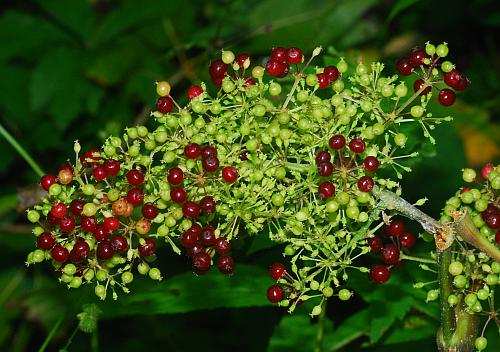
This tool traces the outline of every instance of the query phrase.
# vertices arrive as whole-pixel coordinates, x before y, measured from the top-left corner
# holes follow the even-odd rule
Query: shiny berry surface
[[[281,263],[275,263],[271,265],[269,269],[269,274],[272,279],[277,280],[281,279],[285,274],[286,273],[286,269],[284,265]]]
[[[273,285],[268,288],[267,293],[267,299],[272,303],[278,303],[283,300],[284,296],[284,292],[282,287],[278,285]]]

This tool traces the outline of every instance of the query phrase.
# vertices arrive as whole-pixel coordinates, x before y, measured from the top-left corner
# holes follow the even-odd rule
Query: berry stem
[[[295,77],[294,83],[283,104],[281,109],[284,110],[285,110],[293,95],[301,79],[300,74],[297,74]]]
[[[0,133],[7,141],[25,160],[31,167],[36,174],[41,177],[45,174],[40,167],[28,153],[10,133],[4,128],[2,124],[0,124]]]
[[[59,329],[64,319],[64,317],[65,316],[61,315],[47,336],[39,350],[39,352],[44,352],[48,346],[50,342]]]
[[[398,115],[410,104],[429,86],[426,84],[425,84],[417,91],[402,105],[396,110],[396,115]]]
[[[440,293],[441,323],[440,331],[438,333],[438,342],[442,336],[444,344],[451,340],[455,326],[455,317],[453,308],[448,303],[448,298],[452,291],[452,279],[448,269],[452,259],[451,247],[443,251],[437,251],[437,259],[439,267],[438,272],[438,277]]]
[[[419,262],[421,263],[436,264],[436,261],[432,259],[418,257],[407,255],[403,253],[400,253],[400,259],[403,260],[407,260]]]
[[[314,351],[317,352],[321,352],[322,350],[323,339],[324,333],[324,324],[326,316],[326,311],[327,301],[325,300],[321,305],[321,312],[319,316],[318,317],[318,329],[316,335],[315,347]]]

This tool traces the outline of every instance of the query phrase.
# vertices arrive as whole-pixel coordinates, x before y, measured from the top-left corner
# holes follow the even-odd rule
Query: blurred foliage
[[[19,1],[4,0],[0,6],[0,123],[25,147],[44,170],[54,170],[72,154],[72,142],[78,138],[86,148],[99,145],[108,134],[117,133],[126,126],[146,121],[154,99],[153,81],[169,79],[177,97],[192,83],[208,79],[208,62],[224,47],[238,52],[247,51],[261,63],[272,45],[298,46],[307,52],[321,44],[332,52],[344,52],[353,61],[383,58],[392,70],[397,58],[425,40],[450,43],[452,57],[471,79],[471,87],[447,113],[456,117],[453,126],[440,127],[435,132],[438,145],[424,154],[411,175],[403,181],[410,201],[426,196],[430,199],[423,209],[436,216],[445,199],[460,186],[458,171],[466,164],[474,166],[499,157],[498,145],[500,106],[500,9],[496,0],[456,1],[406,0],[386,1],[364,0],[192,0],[188,2],[175,0],[122,1],[114,0],[41,0]],[[272,282],[266,276],[266,266],[280,258],[280,250],[260,236],[254,243],[240,243],[237,252],[239,267],[231,279],[215,273],[199,278],[192,275],[184,258],[165,258],[168,270],[164,281],[147,290],[139,288],[149,283],[138,278],[134,284],[140,294],[132,294],[116,302],[97,303],[102,315],[95,330],[90,336],[78,330],[77,314],[82,312],[85,304],[96,302],[93,293],[85,289],[73,293],[57,282],[47,268],[23,268],[24,258],[34,242],[23,217],[15,212],[18,187],[38,182],[36,175],[4,140],[0,138],[0,216],[0,242],[4,260],[0,270],[0,350],[31,351],[39,348],[52,329],[54,336],[46,341],[48,350],[57,350],[71,342],[68,351],[87,351],[91,349],[132,351],[158,348],[176,351],[206,350],[239,351],[311,351],[314,347],[324,351],[432,351],[438,320],[437,304],[424,304],[422,292],[411,287],[411,282],[428,280],[432,277],[408,263],[384,286],[372,286],[363,275],[353,277],[350,284],[356,295],[348,303],[332,300],[323,321],[311,320],[303,310],[289,317],[282,309],[270,307],[265,300],[265,289]],[[491,350],[500,350],[500,342],[489,339]],[[430,250],[430,244],[420,243],[416,252]],[[433,111],[440,113],[441,107],[433,105]]]

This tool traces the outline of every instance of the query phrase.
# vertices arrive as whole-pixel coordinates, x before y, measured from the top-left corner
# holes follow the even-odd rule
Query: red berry
[[[193,224],[191,228],[184,232],[180,237],[180,241],[182,245],[186,248],[190,248],[194,246],[198,241],[203,232],[202,231],[201,227],[197,224]]]
[[[130,184],[136,186],[141,184],[144,180],[144,175],[141,171],[134,169],[127,172],[127,179]]]
[[[273,285],[268,288],[267,292],[267,296],[268,300],[272,303],[278,303],[283,300],[284,294],[284,292],[281,286],[277,285]]]
[[[289,68],[287,63],[282,62],[272,59],[266,63],[266,65],[265,69],[268,74],[275,77],[282,78],[286,76],[288,74]]]
[[[440,104],[444,106],[448,106],[452,105],[455,101],[456,97],[454,92],[451,90],[446,88],[439,91],[438,99]]]
[[[154,204],[150,203],[145,203],[142,209],[142,215],[147,219],[153,219],[158,215],[159,211],[157,207]]]
[[[59,224],[60,228],[63,232],[69,232],[74,230],[76,225],[76,221],[75,221],[74,217],[70,216],[66,216],[61,219]]]
[[[222,80],[223,79],[227,72],[227,65],[219,59],[214,61],[210,64],[209,72],[213,79],[214,78]]]
[[[332,163],[328,161],[329,162],[323,162],[317,166],[317,171],[320,176],[327,177],[331,176],[333,172],[334,168],[333,164]]]
[[[175,167],[170,169],[167,176],[167,180],[170,184],[174,185],[178,185],[182,183],[184,178],[184,174],[181,168],[177,167]]]
[[[247,87],[251,85],[255,85],[255,82],[252,77],[248,77],[245,81],[244,87],[246,88]]]
[[[414,86],[413,87],[415,92],[416,92],[423,88],[425,84],[425,82],[421,79],[419,79],[414,82]],[[426,95],[431,91],[431,87],[429,86],[428,86],[418,95]]]
[[[217,266],[220,272],[227,275],[232,274],[234,270],[234,259],[230,256],[220,256],[217,261]]]
[[[249,67],[252,63],[251,57],[246,53],[242,53],[237,56],[235,60],[237,62],[241,69],[244,69],[245,63],[245,62],[248,58],[249,62]]]
[[[62,203],[57,203],[51,206],[51,214],[55,217],[59,219],[60,219],[66,216],[67,212],[67,210],[66,206]]]
[[[360,191],[364,192],[368,192],[372,190],[374,186],[374,182],[371,176],[363,176],[358,180],[357,184]]]
[[[209,157],[207,158],[202,160],[202,166],[205,171],[210,172],[216,172],[219,168],[219,160],[215,157]]]
[[[52,249],[51,254],[52,258],[56,261],[62,263],[66,262],[68,260],[69,256],[69,252],[66,248],[59,244],[58,244]]]
[[[111,242],[108,240],[104,240],[98,244],[96,251],[98,259],[105,260],[112,258],[114,254],[114,251]]]
[[[199,204],[201,209],[204,213],[211,214],[215,212],[216,208],[216,203],[213,197],[211,196],[205,196],[205,197],[201,199]]]
[[[279,62],[283,62],[287,60],[287,52],[285,48],[281,47],[276,47],[272,49],[271,54],[271,58],[278,61]]]
[[[78,199],[74,199],[70,204],[69,208],[70,212],[74,214],[76,216],[80,217],[83,211],[84,203],[85,205],[84,201]]]
[[[428,57],[424,50],[418,49],[412,52],[410,56],[410,60],[413,66],[420,66],[424,64],[424,59]]]
[[[378,169],[379,165],[379,162],[377,158],[373,156],[367,156],[364,161],[364,167],[367,171],[374,172]]]
[[[352,152],[357,153],[363,153],[365,149],[365,144],[362,138],[356,138],[352,140],[351,140],[349,144],[349,147]]]
[[[58,180],[60,183],[65,185],[71,183],[73,180],[73,171],[72,167],[68,164],[66,164],[61,167],[58,172]]]
[[[400,244],[405,248],[411,248],[416,242],[416,238],[414,234],[409,232],[406,232],[399,236]]]
[[[52,185],[58,182],[55,176],[53,175],[45,175],[41,177],[40,183],[42,187],[45,191],[48,191],[51,185]]]
[[[202,252],[195,255],[194,254],[193,261],[193,269],[198,272],[205,272],[209,270],[210,269],[211,261],[211,256],[204,252]]]
[[[54,225],[58,225],[60,222],[60,218],[55,217],[50,211],[47,216],[47,219],[50,224],[56,226]]]
[[[105,218],[103,222],[104,227],[110,232],[118,230],[120,227],[120,222],[117,217],[111,216],[106,218]]]
[[[79,263],[83,261],[89,253],[90,252],[90,248],[89,244],[85,241],[80,240],[75,243],[70,253],[70,258],[71,262],[75,263]]]
[[[301,49],[294,47],[292,47],[287,49],[286,56],[287,61],[291,64],[301,64],[303,55]]]
[[[323,73],[327,75],[329,79],[330,83],[331,83],[337,80],[340,74],[337,68],[338,67],[331,65],[333,66],[328,66],[324,68]]]
[[[397,66],[397,70],[403,75],[409,75],[413,72],[414,68],[412,63],[411,63],[410,59],[406,58],[402,58],[398,61]]]
[[[96,226],[96,221],[94,217],[88,217],[84,216],[81,220],[81,225],[82,229],[86,232],[93,232]]]
[[[490,163],[489,163],[484,166],[483,166],[481,170],[481,174],[483,178],[483,179],[487,180],[490,173],[494,169],[494,165]]]
[[[325,89],[323,88],[328,88],[328,87],[330,84],[329,76],[324,73],[319,73],[315,76],[317,76],[317,80],[320,88]]]
[[[285,266],[281,263],[277,262],[277,263],[272,264],[269,269],[269,275],[270,275],[272,279],[277,280],[281,279],[285,274],[286,273],[286,269]]]
[[[168,113],[173,109],[174,105],[173,99],[169,96],[158,97],[156,104],[156,110],[157,110],[162,113]]]
[[[405,229],[404,223],[402,221],[394,220],[392,221],[391,221],[389,225],[385,227],[385,232],[390,236],[398,237],[402,235],[404,233]]]
[[[455,89],[456,90],[463,90],[467,87],[468,83],[467,79],[457,70],[455,69],[451,71],[444,74],[444,82],[449,86]]]
[[[495,212],[483,217],[484,220],[487,225],[488,226],[493,229],[499,229],[500,227],[500,214],[499,212]]]
[[[128,202],[132,204],[134,206],[136,206],[142,203],[144,199],[144,195],[142,191],[141,190],[137,188],[132,188],[134,189],[129,190],[127,194],[127,198]]]
[[[215,235],[215,231],[213,227],[209,225],[205,225],[207,226],[204,226],[201,233],[200,238],[201,243],[205,246],[210,246],[214,245],[216,240]]]
[[[205,247],[201,244],[200,243],[196,243],[191,247],[187,248],[186,254],[190,257],[192,258],[198,254],[201,253],[206,253],[205,251]]]
[[[115,252],[122,253],[126,252],[128,249],[128,244],[127,240],[124,236],[119,234],[116,234],[112,236],[110,242],[111,240],[112,247]]]
[[[150,238],[146,238],[145,241],[145,243],[138,246],[138,249],[141,255],[147,257],[153,255],[156,251],[157,248],[155,240],[154,240]]]
[[[316,162],[317,164],[321,164],[323,162],[330,162],[331,158],[331,155],[326,151],[321,151],[316,154]]]
[[[210,157],[216,158],[218,154],[217,149],[214,147],[209,145],[201,148],[201,155],[202,159],[206,159]]]
[[[103,166],[101,165],[97,166],[96,166],[93,171],[93,176],[96,181],[102,181],[107,177],[106,172]]]
[[[94,167],[98,165],[101,158],[99,155],[99,151],[97,149],[93,148],[91,149],[90,149],[81,156],[80,160],[84,167],[85,166],[89,166]]]
[[[194,85],[190,87],[187,92],[189,98],[192,99],[196,98],[204,92],[202,88],[201,87],[197,85]]]
[[[335,188],[332,182],[328,181],[324,181],[319,187],[319,194],[320,198],[325,199],[332,197],[335,193]]]
[[[103,164],[104,169],[107,176],[109,177],[114,176],[118,174],[120,170],[120,162],[116,160],[111,159],[107,159]]]
[[[235,167],[231,166],[227,166],[222,169],[222,177],[226,183],[233,183],[237,180],[238,176],[238,171]]]
[[[187,145],[184,150],[184,154],[187,158],[191,159],[195,159],[201,156],[201,149],[199,145],[195,143],[190,143],[192,144]]]
[[[191,201],[188,201],[184,203],[182,210],[184,215],[189,218],[197,218],[200,214],[200,207],[195,203]]]
[[[346,140],[344,136],[340,135],[333,135],[329,140],[329,147],[335,150],[339,150],[346,146]]]
[[[212,81],[215,85],[220,86],[222,83],[223,79],[221,78],[212,77]]]
[[[381,252],[381,256],[384,263],[389,264],[394,264],[399,261],[400,252],[397,246],[393,244],[387,244],[382,248]]]
[[[372,253],[375,253],[380,251],[383,245],[383,243],[380,237],[376,236],[369,238],[367,240],[369,246]]]
[[[92,233],[94,238],[98,241],[101,241],[107,238],[109,234],[110,231],[102,224],[97,224],[94,229]]]
[[[37,239],[37,246],[42,249],[47,250],[51,249],[54,245],[56,242],[54,238],[50,232],[44,232],[38,236]]]
[[[222,255],[228,254],[231,249],[231,243],[224,238],[224,237],[220,237],[215,240],[215,248],[216,252]]]
[[[186,200],[187,196],[187,192],[186,191],[183,187],[174,187],[170,192],[171,199],[175,202],[178,203],[182,203]]]
[[[390,272],[388,268],[386,266],[379,264],[375,264],[370,268],[369,277],[373,282],[380,284],[385,282],[389,280],[390,276]]]

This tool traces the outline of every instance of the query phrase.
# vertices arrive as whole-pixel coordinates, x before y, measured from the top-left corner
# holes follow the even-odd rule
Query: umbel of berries
[[[156,82],[157,99],[147,125],[127,128],[122,135],[111,136],[98,148],[83,150],[78,142],[74,144],[75,163],[65,164],[56,172],[43,176],[40,182],[47,195],[41,204],[28,211],[28,219],[33,222],[37,248],[28,255],[28,264],[50,259],[61,281],[72,287],[91,283],[98,298],[117,297],[139,274],[161,281],[162,273],[155,258],[173,252],[186,257],[187,265],[196,275],[210,275],[213,267],[226,276],[237,272],[238,251],[232,251],[233,243],[245,243],[257,236],[267,236],[284,248],[285,261],[272,269],[274,284],[267,297],[292,311],[301,302],[310,299],[351,296],[336,289],[348,279],[351,270],[370,271],[356,260],[370,251],[367,240],[383,224],[383,210],[378,205],[377,190],[399,190],[399,180],[409,169],[405,166],[408,159],[416,157],[423,138],[434,140],[430,133],[435,125],[449,119],[434,116],[425,108],[429,98],[436,90],[460,91],[468,82],[455,66],[444,61],[444,50],[431,54],[413,51],[398,67],[402,74],[418,74],[417,95],[407,94],[409,89],[379,63],[359,63],[350,69],[347,60],[329,57],[327,65],[321,66],[321,47],[308,54],[296,46],[284,47],[276,46],[262,57],[224,50],[206,66],[212,82],[195,82],[185,91],[174,91],[167,81]],[[384,267],[398,264],[396,251],[383,242],[386,253]],[[402,124],[423,128],[421,137],[404,135]],[[388,280],[387,271],[380,268],[371,277],[376,283]],[[411,240],[400,236],[395,246],[410,246]],[[449,104],[453,95],[445,91],[441,99]],[[315,308],[311,314],[319,314],[321,309]]]

